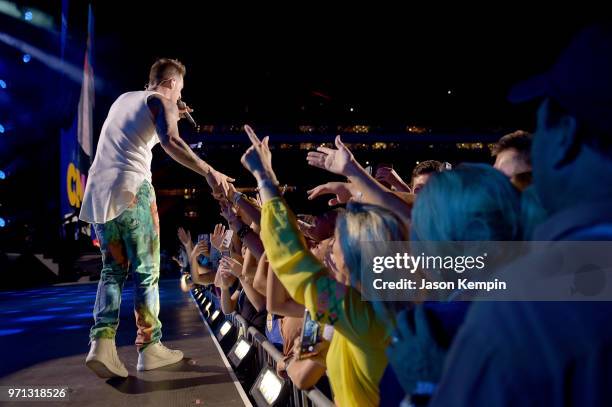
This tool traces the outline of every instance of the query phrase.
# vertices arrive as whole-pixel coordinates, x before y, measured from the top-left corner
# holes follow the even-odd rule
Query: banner
[[[69,129],[61,131],[60,166],[60,207],[62,219],[62,228],[63,238],[76,240],[82,235],[92,236],[92,229],[89,224],[79,225],[78,217],[87,180],[87,173],[93,159],[93,112],[95,96],[94,85],[94,77],[92,57],[93,49],[93,13],[90,4],[88,16],[88,31],[83,69],[83,77],[78,107],[73,124]],[[63,14],[67,11],[67,2],[63,2],[64,9]]]

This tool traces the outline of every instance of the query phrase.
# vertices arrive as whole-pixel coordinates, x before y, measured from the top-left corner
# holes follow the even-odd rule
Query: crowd
[[[259,190],[253,198],[239,192],[227,179],[213,193],[226,224],[218,224],[209,236],[194,242],[189,232],[179,228],[178,236],[184,248],[177,260],[188,274],[180,282],[185,291],[195,284],[215,286],[223,313],[238,312],[282,351],[286,360],[277,368],[300,388],[308,389],[324,378],[330,381],[333,399],[340,406],[399,405],[403,400],[435,406],[512,405],[608,405],[612,400],[612,323],[612,302],[473,302],[460,300],[390,303],[368,302],[362,298],[360,242],[431,241],[612,240],[612,48],[612,32],[600,27],[582,32],[546,75],[516,87],[510,97],[516,101],[540,98],[535,132],[516,131],[501,138],[493,150],[494,163],[463,163],[452,169],[449,164],[434,160],[422,161],[407,179],[390,167],[381,167],[373,176],[359,163],[338,135],[333,146],[320,146],[305,157],[311,167],[344,177],[344,181],[331,181],[308,190],[308,199],[329,198],[330,211],[319,215],[296,215],[284,200],[267,137],[260,139],[249,125],[244,128],[252,144],[240,161],[256,180]],[[305,309],[321,327],[321,341],[304,357],[300,341]]]

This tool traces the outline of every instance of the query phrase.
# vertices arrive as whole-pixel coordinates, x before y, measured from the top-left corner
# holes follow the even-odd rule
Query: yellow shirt
[[[306,306],[314,320],[333,325],[335,329],[326,360],[329,378],[337,406],[377,406],[379,402],[379,383],[387,363],[385,351],[389,338],[389,332],[381,322],[377,320],[371,304],[362,300],[360,292],[336,282],[329,276],[323,265],[309,251],[303,237],[298,230],[295,217],[281,198],[274,198],[263,205],[261,219],[261,238],[269,261],[275,273],[296,302]]]

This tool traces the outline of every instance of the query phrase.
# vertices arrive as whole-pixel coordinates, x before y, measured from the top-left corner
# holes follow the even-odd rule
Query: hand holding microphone
[[[199,127],[189,112],[193,112],[193,109],[189,108],[182,100],[178,100],[177,102],[177,106],[179,110],[179,117],[181,117],[187,119],[192,126],[197,130],[199,130]]]

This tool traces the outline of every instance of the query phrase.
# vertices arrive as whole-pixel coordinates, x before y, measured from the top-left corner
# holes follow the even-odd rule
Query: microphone
[[[197,129],[199,127],[193,118],[188,111],[183,112],[184,116],[193,127]],[[177,105],[179,109],[186,109],[187,105],[181,100],[177,100]]]

